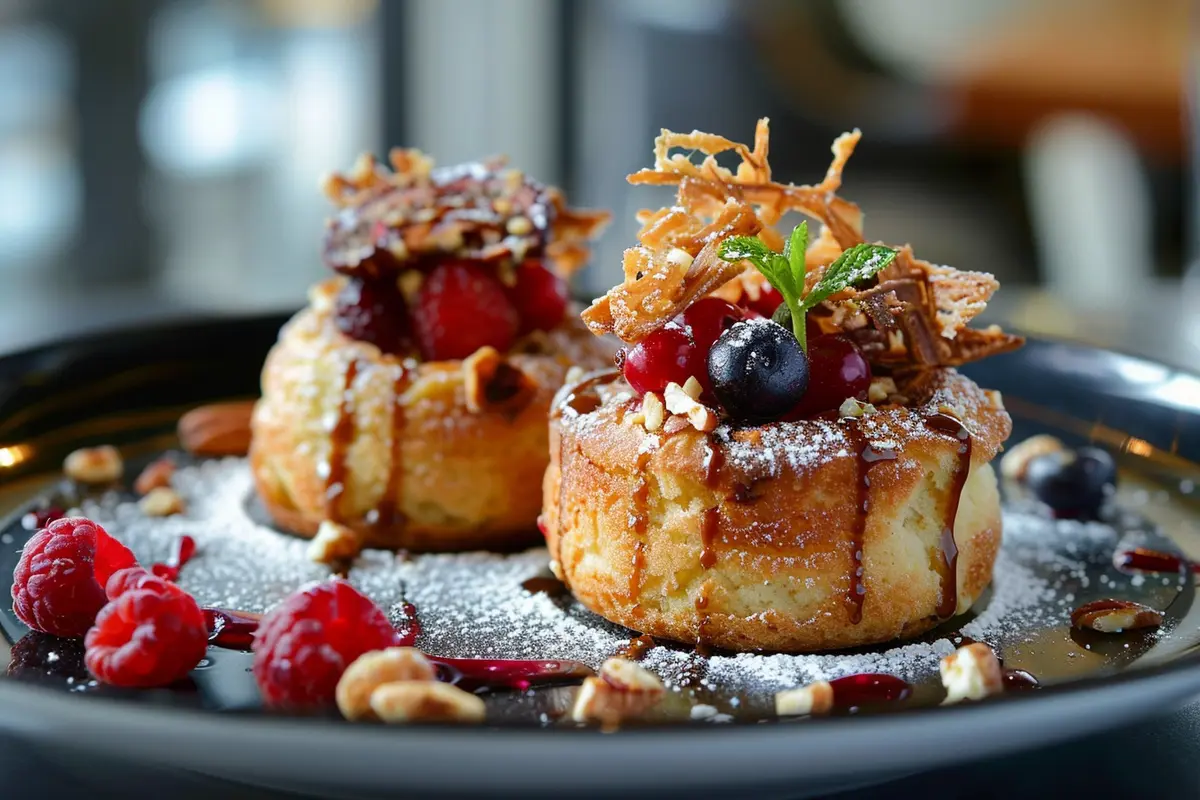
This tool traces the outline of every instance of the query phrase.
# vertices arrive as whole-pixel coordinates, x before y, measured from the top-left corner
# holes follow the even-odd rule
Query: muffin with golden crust
[[[416,151],[393,151],[391,171],[366,158],[350,176],[333,176],[326,187],[339,209],[327,228],[324,259],[339,275],[314,286],[307,306],[285,325],[263,368],[261,397],[252,416],[251,466],[260,498],[278,525],[310,537],[326,519],[349,527],[365,545],[422,550],[507,549],[535,540],[540,482],[548,460],[546,418],[551,399],[572,367],[593,368],[611,362],[614,346],[590,334],[568,308],[561,276],[585,259],[585,241],[605,222],[606,214],[569,210],[558,193],[495,161],[437,170]]]
[[[1012,429],[1001,399],[955,371],[955,365],[1020,345],[1017,336],[966,327],[997,286],[990,276],[938,267],[916,259],[909,249],[863,245],[858,209],[834,194],[857,133],[841,137],[826,181],[812,187],[774,184],[766,162],[766,120],[762,120],[754,149],[706,134],[660,136],[655,168],[630,177],[634,182],[679,183],[677,205],[645,216],[640,245],[626,252],[626,280],[587,310],[583,318],[595,332],[614,332],[626,342],[624,371],[604,370],[563,388],[551,412],[551,465],[545,476],[543,521],[554,570],[584,605],[610,620],[651,636],[735,650],[812,651],[852,647],[912,637],[971,607],[989,583],[1001,536],[1000,500],[991,463]],[[780,237],[768,228],[787,210],[799,210],[824,224],[811,248],[794,232],[788,257],[778,253]],[[744,162],[736,174],[716,166],[713,154],[732,149]],[[766,274],[782,284],[783,312],[771,308]],[[674,145],[709,154],[700,165],[668,154]],[[842,283],[837,277],[850,258],[865,263],[881,257]],[[775,269],[791,266],[793,278],[780,280]],[[774,310],[780,325],[759,316]],[[754,247],[737,237],[759,235]],[[721,371],[731,357],[738,369]]]

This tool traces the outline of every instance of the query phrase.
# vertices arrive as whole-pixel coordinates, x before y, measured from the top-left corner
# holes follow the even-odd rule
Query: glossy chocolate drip
[[[710,621],[710,615],[708,610],[709,602],[709,585],[706,581],[702,586],[694,602],[698,617],[696,647],[698,654],[708,655],[710,644],[707,628]]]
[[[1155,609],[1137,602],[1121,599],[1105,598],[1086,603],[1076,608],[1071,615],[1071,623],[1074,628],[1087,628],[1111,632],[1116,629],[1110,626],[1097,625],[1116,612],[1123,614],[1127,619],[1127,624],[1121,626],[1129,630],[1148,627],[1157,627],[1162,621],[1162,614]]]
[[[704,459],[704,480],[706,487],[715,488],[719,479],[720,473],[724,466],[725,462],[724,452],[718,442],[710,434],[707,441]]]
[[[947,414],[939,413],[926,418],[925,423],[930,430],[952,436],[959,442],[957,449],[958,461],[951,483],[949,497],[939,543],[941,554],[941,595],[937,610],[938,618],[945,619],[954,615],[958,605],[957,588],[957,569],[958,549],[954,534],[954,528],[963,490],[969,475],[972,453],[972,437],[961,421]]]
[[[860,623],[866,592],[864,569],[864,541],[869,509],[870,473],[875,463],[896,459],[896,453],[889,449],[872,447],[857,424],[851,422],[845,430],[856,458],[855,501],[855,518],[850,528],[851,563],[846,601],[852,625]]]
[[[521,585],[527,591],[533,594],[544,594],[550,597],[560,597],[569,593],[569,590],[563,582],[556,578],[545,576],[535,576],[524,581]]]
[[[639,454],[634,467],[633,486],[630,496],[630,509],[628,517],[629,526],[636,539],[634,544],[628,590],[628,598],[633,605],[634,613],[641,614],[639,603],[645,567],[645,539],[648,523],[648,509],[649,487],[646,472],[652,452],[644,451]]]
[[[1200,571],[1200,565],[1190,564],[1180,557],[1170,553],[1140,547],[1127,550],[1120,550],[1114,553],[1113,560],[1115,566],[1122,570],[1146,572],[1178,572],[1187,566],[1194,572]]]
[[[355,426],[353,400],[353,384],[358,373],[359,365],[358,360],[351,360],[347,366],[343,384],[343,388],[339,402],[338,416],[330,437],[329,463],[325,486],[325,518],[334,521],[341,521],[341,499],[347,490],[345,484],[347,473],[347,452],[355,433]]]
[[[1024,670],[1012,668],[1004,668],[1002,671],[1002,679],[1005,691],[1022,690],[1026,690],[1039,688],[1040,684],[1036,677]]]
[[[640,661],[652,649],[658,645],[650,635],[642,635],[632,639],[616,651],[613,655],[615,657],[623,658],[635,661]]]
[[[710,569],[717,563],[717,554],[713,546],[714,541],[719,531],[720,516],[718,508],[710,508],[704,512],[701,525],[701,533],[702,549],[700,559],[701,566],[706,570]]]
[[[393,385],[392,430],[392,441],[388,476],[383,495],[377,507],[374,527],[381,530],[393,529],[402,526],[405,520],[404,512],[399,508],[399,500],[402,489],[403,477],[403,462],[402,449],[406,419],[405,409],[402,403],[402,398],[410,383],[411,379],[409,370],[401,363]]]

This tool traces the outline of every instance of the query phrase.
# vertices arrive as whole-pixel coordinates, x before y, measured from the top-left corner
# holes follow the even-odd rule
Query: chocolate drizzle
[[[632,639],[616,651],[613,655],[617,657],[635,661],[639,661],[645,657],[647,653],[657,645],[654,639],[649,635],[644,634]]]
[[[645,563],[645,539],[648,523],[648,507],[649,487],[646,472],[652,452],[647,450],[640,453],[634,466],[634,482],[630,497],[630,509],[628,517],[629,526],[636,539],[633,552],[628,591],[628,599],[634,604],[632,609],[635,614],[641,614],[640,599]]]
[[[325,487],[325,518],[332,521],[341,521],[341,499],[346,492],[347,460],[347,451],[355,433],[354,409],[352,388],[359,369],[359,361],[353,360],[348,363],[345,374],[342,393],[339,401],[338,416],[330,437],[329,461]]]
[[[869,509],[870,473],[876,463],[896,459],[897,455],[893,450],[873,447],[856,424],[851,423],[846,429],[856,461],[856,474],[855,519],[850,528],[851,563],[846,600],[851,623],[856,625],[861,622],[863,605],[865,601],[866,589],[864,577],[864,541]]]
[[[388,476],[383,495],[377,507],[374,525],[377,529],[385,530],[403,525],[405,518],[403,511],[399,507],[399,497],[402,489],[403,473],[403,460],[402,449],[406,416],[402,398],[410,383],[411,377],[409,371],[404,364],[400,364],[393,386],[392,429],[392,441]]]
[[[954,534],[954,528],[963,490],[970,472],[973,440],[969,432],[960,420],[947,414],[937,413],[925,419],[925,424],[930,430],[952,436],[959,442],[956,450],[958,461],[951,483],[950,492],[939,542],[940,550],[941,591],[937,612],[939,618],[944,619],[952,617],[957,609],[957,567],[958,549]]]
[[[701,531],[702,550],[700,560],[701,566],[706,570],[710,569],[717,563],[717,555],[713,547],[713,543],[719,528],[720,517],[718,508],[710,508],[705,511],[702,518]]]

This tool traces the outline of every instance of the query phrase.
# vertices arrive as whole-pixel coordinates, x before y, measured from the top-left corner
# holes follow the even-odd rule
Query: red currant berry
[[[703,357],[698,357],[697,349],[686,329],[677,322],[671,322],[666,326],[654,332],[628,350],[624,363],[624,376],[634,390],[641,394],[651,391],[662,392],[668,383],[674,382],[681,385],[691,376],[696,375],[705,369]]]
[[[773,286],[767,285],[761,289],[758,300],[751,300],[748,296],[743,299],[743,303],[747,309],[754,311],[766,317],[770,317],[783,302],[783,297]]]
[[[522,334],[537,330],[548,331],[558,326],[562,321],[568,305],[568,294],[566,284],[558,275],[547,269],[538,260],[526,260],[517,267],[515,285],[506,289],[506,294],[520,317],[520,325],[518,333]]]
[[[502,285],[489,268],[476,262],[447,261],[434,268],[421,285],[413,312],[413,325],[422,357],[427,360],[445,360],[466,358],[483,346],[490,346],[502,351],[508,350],[514,341],[519,325],[518,313],[506,295]]]
[[[853,397],[860,400],[866,400],[871,380],[870,366],[857,346],[846,337],[838,335],[814,336],[808,340],[808,353],[810,378],[807,391],[796,406],[785,416],[785,420],[796,420],[810,417],[820,413],[838,408],[847,398]]]
[[[337,328],[346,335],[354,339],[374,344],[386,353],[399,354],[409,350],[411,339],[408,309],[403,296],[394,280],[384,279],[365,280],[350,278],[334,300],[334,321]]]

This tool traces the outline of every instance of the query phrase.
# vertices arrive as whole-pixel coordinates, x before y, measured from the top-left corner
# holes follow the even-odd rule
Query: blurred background
[[[316,187],[321,173],[348,167],[356,154],[399,144],[420,146],[444,164],[502,151],[533,175],[565,187],[576,204],[611,208],[617,217],[575,290],[582,298],[598,294],[619,276],[620,251],[633,241],[635,210],[662,204],[654,190],[627,187],[623,176],[651,161],[651,140],[660,127],[708,130],[746,142],[759,115],[772,119],[772,163],[777,178],[804,183],[821,179],[835,134],[859,126],[865,137],[847,172],[844,194],[865,208],[867,237],[912,244],[928,260],[995,273],[1005,284],[989,315],[1031,331],[1069,336],[1196,367],[1200,362],[1195,178],[1189,167],[1197,146],[1191,7],[1180,0],[404,0],[0,0],[0,351],[114,324],[204,313],[228,314],[299,307],[307,285],[324,273],[317,254],[326,202]]]

